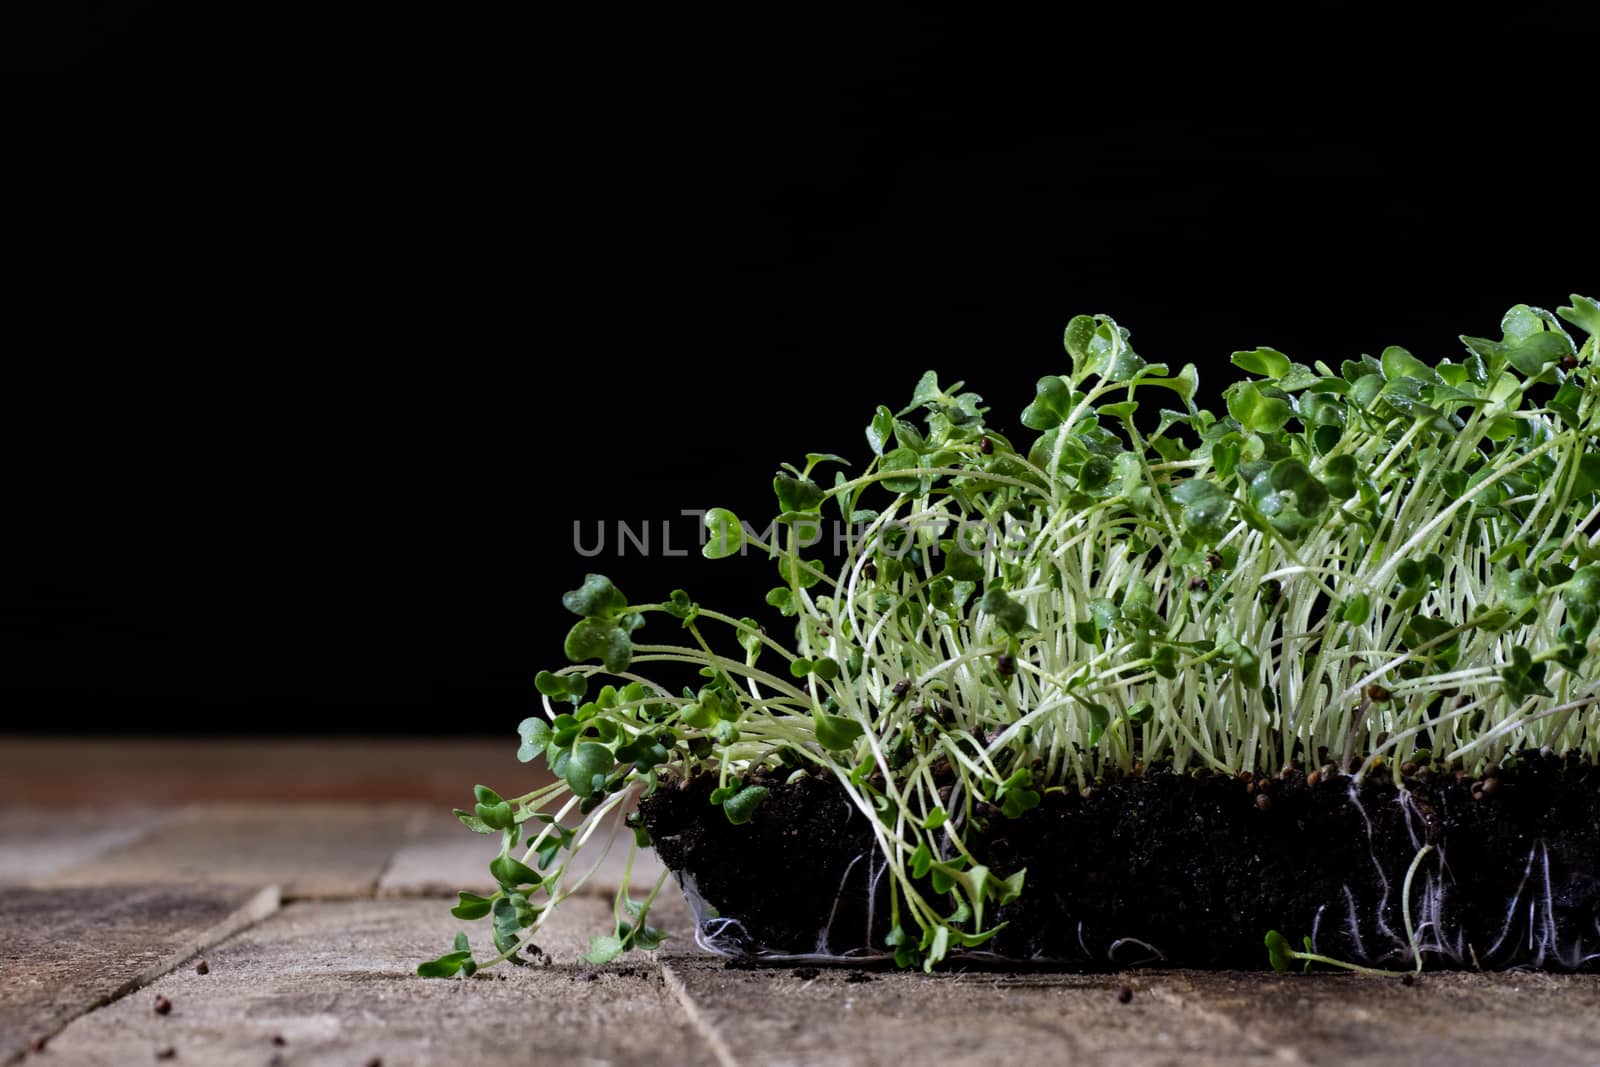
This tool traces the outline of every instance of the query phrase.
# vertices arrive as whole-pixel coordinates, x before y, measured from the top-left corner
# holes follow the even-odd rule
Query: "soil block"
[[[1357,789],[1349,775],[1292,772],[1265,780],[1158,771],[1101,783],[1081,796],[1074,788],[1046,792],[1041,806],[1012,821],[990,807],[961,833],[978,859],[1000,876],[1027,869],[1021,898],[990,913],[1006,927],[969,959],[1102,970],[1148,963],[1199,968],[1261,968],[1269,963],[1262,937],[1275,928],[1299,948],[1307,935],[1315,952],[1350,962],[1399,969],[1412,964],[1401,890],[1417,856],[1408,900],[1417,940],[1427,967],[1495,969],[1520,966],[1566,971],[1600,970],[1600,769],[1572,758],[1522,754],[1514,771],[1495,771],[1478,780],[1434,769],[1406,776],[1402,787],[1374,773]],[[889,882],[868,821],[831,778],[755,778],[772,791],[747,825],[734,826],[709,801],[714,775],[661,787],[641,804],[642,818],[664,863],[676,873],[699,919],[699,943],[725,955],[793,962],[859,961],[887,956]]]

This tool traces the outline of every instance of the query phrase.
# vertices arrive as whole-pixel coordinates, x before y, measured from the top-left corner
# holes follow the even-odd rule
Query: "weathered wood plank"
[[[1267,1063],[1277,1057],[1274,1049],[1237,1027],[1175,999],[1153,996],[1145,986],[1162,979],[1149,976],[966,973],[932,975],[887,971],[730,969],[717,959],[664,958],[666,979],[733,1061],[746,1067],[810,1064],[898,1067],[925,1060],[949,1067],[1003,1063],[1087,1063],[1124,1065]],[[1122,1004],[1118,995],[1124,983],[1135,988],[1131,1001]]]
[[[1180,972],[1161,979],[1160,986],[1174,1001],[1225,1020],[1267,1046],[1294,1053],[1303,1063],[1314,1064],[1407,1065],[1426,1062],[1498,1065],[1515,1062],[1592,1067],[1596,1062],[1593,1021],[1600,1016],[1600,976],[1565,976],[1542,973],[1424,974],[1410,987],[1395,978],[1329,974],[1281,977],[1273,974]]]
[[[419,1064],[518,1065],[537,1062],[622,1065],[709,1062],[707,1048],[663,984],[655,961],[646,955],[597,971],[577,959],[591,934],[609,925],[609,907],[597,898],[574,898],[555,916],[540,943],[550,962],[530,968],[499,967],[466,981],[415,978],[415,964],[446,949],[456,929],[471,929],[483,943],[484,924],[461,924],[435,900],[387,900],[293,903],[270,920],[210,952],[205,977],[186,969],[172,973],[137,996],[111,1004],[73,1023],[51,1043],[50,1054],[64,1063],[112,1066],[150,1061],[160,1049],[173,1048],[176,1062],[232,1067],[263,1067],[276,1054],[286,1064],[360,1065],[378,1057],[385,1067]],[[152,1012],[152,997],[167,996],[173,1009],[165,1016]]]
[[[1389,1067],[1437,1062],[1457,1067],[1503,1067],[1507,1062],[1594,1065],[1593,1019],[1600,1017],[1600,977],[1520,973],[1426,975],[1409,987],[1394,979],[1324,975],[1283,977],[1268,973],[1143,971],[1119,975],[1084,975],[967,973],[930,976],[879,971],[730,969],[715,960],[665,957],[662,964],[669,984],[730,1061],[746,1066],[815,1063],[857,1065],[904,1064],[908,1049],[921,1048],[943,1065],[1006,1062],[1088,1062],[1129,1065],[1268,1062]],[[1132,992],[1127,1004],[1117,997],[1123,984]]]
[[[171,809],[118,808],[111,812],[93,809],[55,809],[0,807],[0,885],[24,884],[49,877],[85,863],[98,856],[131,843],[173,817]]]
[[[180,884],[184,885],[279,886],[285,899],[367,896],[373,892],[391,858],[422,826],[429,809],[413,805],[221,805],[190,808],[162,827],[123,848],[60,872],[39,883],[55,887],[112,884]]]
[[[21,1053],[35,1039],[46,1038],[73,1018],[150,981],[271,912],[279,904],[275,889],[156,886],[51,890],[8,887],[0,896],[0,1063]]]
[[[515,715],[506,724],[506,741],[386,738],[189,739],[164,737],[89,738],[81,737],[7,737],[0,747],[0,776],[11,804],[47,795],[66,806],[101,807],[108,796],[125,805],[177,806],[200,802],[275,802],[286,798],[304,802],[347,803],[421,802],[435,806],[468,805],[476,782],[509,786],[524,781],[539,784],[539,774],[515,761]]]

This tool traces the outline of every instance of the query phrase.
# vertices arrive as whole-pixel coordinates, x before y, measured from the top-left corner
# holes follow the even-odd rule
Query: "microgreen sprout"
[[[721,613],[678,590],[662,601],[634,601],[596,574],[563,598],[575,620],[564,646],[570,665],[536,678],[545,709],[521,723],[519,759],[548,765],[555,782],[511,799],[479,786],[473,810],[456,812],[471,831],[500,837],[491,897],[462,894],[457,917],[491,920],[494,956],[477,960],[463,941],[420,973],[463,974],[519,956],[554,909],[595,869],[587,854],[662,777],[717,776],[711,799],[734,825],[760,818],[773,773],[829,776],[868,820],[889,884],[891,929],[882,947],[902,965],[927,967],[996,933],[995,911],[1026,891],[1025,871],[991,871],[970,846],[994,820],[1024,819],[1046,794],[1161,765],[1258,776],[1329,757],[1358,785],[1418,759],[1478,767],[1526,747],[1600,756],[1600,716],[1593,652],[1600,594],[1600,394],[1595,375],[1600,304],[1577,296],[1556,315],[1521,304],[1504,315],[1499,340],[1464,336],[1465,354],[1429,362],[1397,347],[1339,364],[1299,363],[1269,347],[1233,353],[1243,377],[1223,390],[1223,415],[1196,406],[1197,370],[1146,362],[1111,318],[1078,316],[1065,329],[1068,371],[1040,378],[1018,443],[987,425],[981,396],[925,374],[902,409],[877,408],[865,431],[871,459],[856,473],[837,456],[813,453],[775,475],[776,518],[763,534],[723,507],[705,513],[706,557],[768,554],[779,578],[764,600],[794,624],[782,641],[745,616]],[[661,940],[646,919],[661,882],[636,902],[624,878],[612,932],[596,938],[588,958],[599,961]],[[1273,964],[1332,962],[1273,933],[1267,938]],[[825,559],[815,532],[833,518],[855,531],[840,557]],[[675,694],[650,675],[688,665],[700,682]],[[673,623],[682,640],[644,639]],[[1575,345],[1562,320],[1589,336]]]

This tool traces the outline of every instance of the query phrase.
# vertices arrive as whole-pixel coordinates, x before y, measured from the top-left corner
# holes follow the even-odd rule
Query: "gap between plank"
[[[689,1023],[701,1035],[720,1067],[739,1067],[738,1062],[725,1042],[700,1010],[681,978],[670,963],[664,960],[658,960],[663,980],[683,1010]]]

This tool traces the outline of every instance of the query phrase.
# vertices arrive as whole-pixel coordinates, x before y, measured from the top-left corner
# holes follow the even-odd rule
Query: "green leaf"
[[[518,727],[518,734],[521,742],[517,754],[518,761],[525,763],[529,762],[545,751],[551,739],[552,731],[549,724],[541,717],[531,716],[522,720]]]
[[[580,798],[588,798],[595,791],[595,779],[609,774],[616,764],[613,753],[604,746],[593,742],[585,742],[577,746],[566,764],[564,777],[573,793]]]
[[[936,371],[928,370],[922,375],[915,388],[908,409],[918,407],[938,400],[943,397],[944,393],[939,387]]]
[[[425,978],[450,978],[472,963],[472,955],[470,950],[457,950],[445,954],[436,959],[419,964],[416,974]]]
[[[486,825],[494,829],[503,830],[508,829],[516,825],[513,811],[510,805],[503,800],[493,804],[478,803],[475,808],[475,814]]]
[[[1095,333],[1097,325],[1095,318],[1087,315],[1079,315],[1070,320],[1064,331],[1063,342],[1072,364],[1074,378],[1080,378],[1094,369],[1089,347]]]
[[[876,455],[882,456],[894,430],[894,415],[887,406],[879,405],[871,422],[866,429],[866,435],[869,446]]]
[[[1232,498],[1211,481],[1192,477],[1180,483],[1172,489],[1172,498],[1182,506],[1182,516],[1186,527],[1208,543],[1214,542],[1224,534],[1233,503]]]
[[[539,692],[553,699],[569,699],[575,702],[582,698],[587,688],[587,677],[582,674],[573,674],[561,675],[548,671],[539,671],[535,678],[535,686]]]
[[[495,828],[490,826],[477,816],[460,809],[453,809],[453,813],[468,829],[480,834],[488,834],[496,832]]]
[[[1431,368],[1415,357],[1405,349],[1398,346],[1390,346],[1384,350],[1381,359],[1384,377],[1391,380],[1406,377],[1415,378],[1430,381],[1435,377]]]
[[[782,511],[786,513],[814,513],[819,511],[824,498],[824,491],[809,478],[796,478],[786,474],[779,474],[774,478],[773,487]]]
[[[1470,350],[1488,360],[1492,366],[1509,363],[1525,376],[1540,375],[1546,366],[1574,353],[1571,340],[1548,313],[1519,304],[1508,311],[1502,320],[1502,340],[1498,342],[1464,336],[1460,339]]]
[[[1594,300],[1577,294],[1572,294],[1568,297],[1572,302],[1571,306],[1557,307],[1557,313],[1561,318],[1583,330],[1592,337],[1600,338],[1600,304]]]
[[[1060,425],[1071,412],[1071,389],[1060,375],[1051,375],[1039,379],[1036,385],[1036,396],[1034,401],[1024,409],[1020,418],[1024,426],[1041,431]]]
[[[1415,649],[1439,638],[1455,626],[1448,621],[1434,616],[1416,616],[1408,620],[1401,634],[1401,642],[1409,649]],[[1435,660],[1446,669],[1454,668],[1459,648],[1459,634],[1446,641],[1434,645],[1421,654],[1426,657]]]
[[[1519,568],[1507,569],[1497,568],[1492,575],[1493,586],[1500,602],[1515,614],[1520,614],[1533,605],[1538,594],[1539,582],[1536,573],[1531,570]]]
[[[1089,356],[1098,373],[1108,382],[1124,382],[1134,378],[1150,364],[1137,355],[1127,342],[1128,333],[1109,318],[1101,317],[1094,334],[1089,341]]]
[[[514,936],[524,927],[523,917],[527,917],[530,923],[533,917],[526,907],[519,909],[515,906],[509,896],[503,896],[494,901],[492,908],[494,919],[494,928],[498,944],[509,944]]]
[[[733,512],[724,508],[711,508],[703,517],[703,523],[708,532],[708,536],[702,548],[703,557],[709,559],[720,559],[739,553],[744,544],[744,536],[741,522]]]
[[[627,599],[606,576],[590,573],[578,589],[567,592],[562,599],[563,605],[570,611],[585,618],[611,619],[623,613],[627,605]]]
[[[451,914],[460,920],[473,920],[481,918],[490,912],[493,903],[488,899],[470,892],[460,891],[458,895],[458,905],[451,909]]]
[[[885,454],[880,462],[880,472],[887,473],[918,468],[922,463],[919,454],[908,447],[899,447]],[[882,485],[888,490],[898,493],[914,493],[919,491],[922,485],[920,477],[915,475],[883,478]]]
[[[603,936],[594,936],[591,940],[589,951],[583,954],[582,958],[589,963],[596,965],[601,965],[611,962],[626,951],[628,946],[620,937],[609,935]]]
[[[1090,702],[1088,706],[1088,712],[1091,724],[1091,729],[1087,739],[1087,743],[1091,748],[1098,743],[1111,721],[1110,711],[1101,704]]]
[[[1275,463],[1270,470],[1269,481],[1272,488],[1280,492],[1293,492],[1296,498],[1297,508],[1305,518],[1316,518],[1326,509],[1330,493],[1322,482],[1315,478],[1300,459],[1290,456]]]
[[[1358,626],[1366,622],[1370,615],[1370,599],[1366,593],[1357,593],[1345,601],[1341,609],[1340,617],[1345,621]]]
[[[1015,635],[1022,633],[1029,628],[1026,608],[1008,595],[1005,589],[998,585],[989,585],[979,603],[980,611],[993,617],[1000,626],[1009,633]]]
[[[742,825],[750,822],[757,810],[770,793],[770,788],[763,786],[747,786],[723,802],[723,810],[730,823],[734,825]]]
[[[1282,399],[1265,395],[1252,381],[1234,383],[1225,393],[1229,414],[1245,428],[1258,433],[1274,434],[1281,430],[1293,413],[1288,402]]]
[[[1157,386],[1169,389],[1178,394],[1192,411],[1194,397],[1198,391],[1199,382],[1197,370],[1193,364],[1186,364],[1177,375],[1170,377],[1163,377],[1150,374],[1141,375],[1136,382],[1137,387]]]
[[[538,885],[543,882],[539,875],[516,858],[508,855],[499,855],[490,864],[490,871],[498,884],[507,891],[513,890],[522,885]]]
[[[1573,635],[1578,642],[1586,642],[1600,619],[1600,565],[1591,564],[1578,570],[1563,584],[1562,593]]]
[[[698,613],[698,607],[684,589],[674,589],[664,606],[667,613],[674,617],[687,622],[693,619]]]
[[[1351,498],[1357,492],[1356,481],[1357,466],[1354,457],[1348,454],[1341,454],[1328,459],[1323,468],[1323,482],[1328,493],[1334,498],[1342,501]]]
[[[817,712],[813,717],[816,740],[823,748],[832,751],[844,751],[850,749],[856,740],[863,736],[864,730],[861,724],[851,719]]]
[[[1265,945],[1268,951],[1270,964],[1275,971],[1281,974],[1288,972],[1290,964],[1295,957],[1294,951],[1284,936],[1276,930],[1270,930],[1265,936]]]
[[[1230,358],[1232,363],[1249,373],[1274,379],[1280,379],[1290,371],[1291,362],[1287,356],[1273,348],[1259,348],[1254,350],[1234,352]]]
[[[1120,419],[1128,419],[1134,415],[1139,405],[1137,401],[1125,401],[1121,402],[1101,405],[1098,410],[1100,415]]]
[[[565,655],[574,662],[596,659],[601,660],[608,671],[616,673],[626,670],[631,662],[632,646],[628,633],[614,621],[601,618],[583,618],[570,630],[564,644]]]

